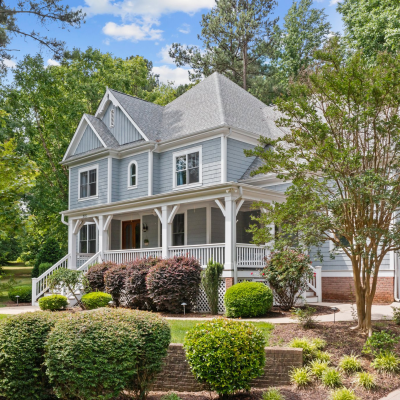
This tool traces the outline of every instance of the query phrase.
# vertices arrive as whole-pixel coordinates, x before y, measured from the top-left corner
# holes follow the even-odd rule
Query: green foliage
[[[32,288],[27,286],[22,286],[20,287],[15,287],[11,289],[8,291],[8,295],[9,299],[16,303],[17,301],[17,297],[15,296],[19,296],[18,301],[20,303],[30,303],[32,300]]]
[[[201,273],[201,281],[206,294],[208,302],[212,315],[218,314],[218,292],[220,280],[224,267],[221,263],[214,263],[212,259],[208,262],[206,269]]]
[[[397,324],[395,325],[400,325],[400,308],[398,307],[392,307],[393,313],[393,321]]]
[[[276,248],[285,248],[289,238],[296,237],[300,249],[319,248],[329,241],[333,244],[331,256],[339,249],[348,257],[354,268],[355,289],[357,300],[359,329],[371,331],[370,310],[376,282],[371,279],[379,272],[381,261],[388,252],[400,245],[400,220],[389,226],[386,222],[400,207],[400,178],[392,172],[400,167],[400,120],[391,116],[400,114],[400,56],[385,53],[377,55],[377,62],[372,66],[360,52],[347,56],[343,52],[339,39],[335,37],[325,43],[324,49],[315,53],[316,60],[303,74],[301,79],[292,82],[289,88],[290,96],[278,99],[276,104],[281,116],[276,122],[284,131],[276,140],[261,137],[259,146],[245,154],[259,157],[263,164],[252,175],[272,173],[284,181],[292,182],[285,192],[285,201],[272,204],[261,202],[256,205],[265,209],[251,228],[255,244],[268,243],[274,240]],[[279,226],[284,234],[275,238],[271,229],[273,225]],[[366,149],[353,143],[380,143]],[[321,257],[321,252],[316,251],[316,257]],[[379,206],[385,198],[385,207]],[[371,211],[375,217],[371,220]]]
[[[400,360],[397,355],[390,351],[381,351],[375,358],[371,364],[373,368],[380,372],[384,372],[386,373],[393,374],[398,372],[400,368]]]
[[[48,237],[45,241],[41,247],[36,257],[34,267],[32,271],[32,277],[37,277],[41,274],[39,269],[41,264],[46,263],[54,264],[61,259],[64,255],[56,239],[52,237]]]
[[[285,400],[283,396],[280,392],[279,389],[272,388],[267,391],[263,393],[262,398],[264,400]]]
[[[161,397],[161,400],[182,400],[178,395],[178,394],[173,392],[169,392],[169,393]]]
[[[314,327],[316,323],[316,321],[313,317],[316,311],[316,309],[307,305],[306,305],[302,308],[296,308],[292,310],[292,318],[296,319],[302,327],[306,329],[310,329]]]
[[[25,313],[8,317],[0,322],[0,393],[9,400],[17,400],[48,399],[51,392],[51,385],[49,384],[45,366],[43,365],[44,359],[44,344],[50,331],[59,317],[58,314],[43,312],[34,312],[32,313]]]
[[[322,373],[321,380],[322,384],[326,387],[331,388],[336,388],[342,386],[342,381],[340,373],[337,369],[333,368],[328,368]]]
[[[398,39],[400,34],[400,5],[398,1],[388,0],[371,1],[369,0],[344,0],[338,4],[337,10],[341,13],[345,29],[345,37],[352,48],[357,49],[361,49],[368,58],[374,60],[378,52],[383,51],[394,52],[398,52],[400,48]]]
[[[255,317],[264,315],[272,308],[273,302],[273,295],[271,290],[267,286],[260,282],[241,282],[230,287],[225,293],[224,298],[225,307],[227,316],[236,318],[245,317]]]
[[[316,358],[321,361],[330,362],[323,356],[324,352],[319,351],[326,346],[326,342],[321,339],[309,339],[305,337],[303,338],[293,338],[289,344],[289,347],[295,348],[299,348],[303,349],[303,359],[306,364]]]
[[[250,390],[250,380],[262,375],[265,362],[265,340],[263,334],[252,324],[230,320],[220,319],[215,319],[197,325],[187,333],[184,342],[187,360],[196,379],[207,384],[220,395],[232,394],[242,389]]]
[[[112,301],[112,297],[110,294],[101,292],[90,292],[92,293],[85,294],[82,298],[81,300],[84,305],[86,309],[90,310],[103,307],[107,307],[109,302]]]
[[[132,390],[139,398],[143,398],[156,374],[161,370],[163,358],[166,354],[170,338],[170,333],[168,325],[156,315],[144,312],[122,309],[108,309],[104,308],[88,313],[78,313],[67,317],[58,323],[49,336],[46,346],[46,359],[47,373],[57,395],[62,398],[76,397],[90,400],[100,398],[105,400],[115,398],[124,390]]]
[[[318,350],[323,350],[326,346],[327,344],[325,340],[320,338],[313,338],[312,341],[314,347]]]
[[[294,368],[290,373],[290,381],[298,387],[303,388],[311,384],[312,380],[312,375],[310,370],[309,367],[303,367],[301,368]]]
[[[310,369],[313,375],[317,377],[317,378],[321,378],[323,373],[329,368],[329,364],[327,362],[319,360],[320,359],[316,359],[310,362]]]
[[[50,268],[51,268],[53,264],[51,263],[47,263],[47,262],[45,263],[41,263],[39,266],[39,275],[37,276],[40,276]]]
[[[52,295],[43,297],[39,299],[39,306],[41,310],[57,311],[62,309],[68,305],[68,301],[67,297],[61,295],[55,294]]]
[[[331,357],[331,355],[327,352],[322,351],[320,350],[316,350],[313,355],[313,358],[322,362],[330,363]]]
[[[299,250],[289,248],[285,248],[280,251],[273,251],[266,260],[266,266],[262,271],[262,275],[268,282],[273,291],[276,300],[281,308],[285,310],[291,309],[296,303],[299,298],[308,287],[307,281],[312,278],[312,272],[310,258]],[[286,235],[280,234],[281,238]],[[294,239],[290,238],[287,240],[291,241]]]
[[[358,372],[356,376],[356,383],[360,386],[367,390],[371,390],[375,388],[376,385],[374,376],[370,373],[368,372]]]
[[[358,356],[354,355],[345,355],[340,359],[339,364],[339,368],[345,372],[350,374],[351,373],[357,372],[362,370],[361,362],[359,360]]]
[[[331,395],[330,400],[358,400],[353,390],[345,388],[341,388],[333,391]]]
[[[106,262],[95,264],[89,267],[87,274],[86,272],[86,277],[89,287],[91,291],[98,291],[103,292],[105,289],[104,275],[109,269],[116,266],[117,264],[110,262],[106,261]]]
[[[395,344],[399,342],[400,338],[394,334],[386,331],[381,331],[379,332],[374,332],[366,341],[363,347],[362,353],[367,354],[373,354],[375,355],[383,351],[387,351],[392,352],[394,349]]]

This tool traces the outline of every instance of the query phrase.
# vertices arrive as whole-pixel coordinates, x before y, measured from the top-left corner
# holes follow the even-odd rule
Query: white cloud
[[[179,32],[184,33],[182,34],[186,34],[190,33],[190,25],[186,23],[183,23],[180,29],[179,28]]]
[[[341,0],[331,0],[330,3],[330,5],[334,5],[338,4]]]
[[[171,46],[172,45],[168,44],[164,46],[158,54],[161,58],[160,62],[164,64],[174,64],[174,63],[173,59],[169,56],[169,50]]]
[[[14,68],[16,66],[16,62],[15,62],[12,60],[4,59],[3,62],[6,67],[10,68]]]
[[[152,24],[144,23],[141,25],[135,23],[127,24],[123,24],[119,25],[113,22],[108,22],[103,28],[103,33],[119,41],[124,40],[130,40],[135,42],[142,40],[156,40],[161,39],[163,31],[158,29],[151,29]]]
[[[158,67],[153,67],[153,73],[160,75],[159,80],[164,83],[171,82],[173,81],[175,86],[182,84],[190,83],[189,79],[188,70],[183,68],[172,68],[167,65],[163,65]]]
[[[61,64],[57,61],[52,59],[48,59],[47,62],[47,66],[58,66]]]

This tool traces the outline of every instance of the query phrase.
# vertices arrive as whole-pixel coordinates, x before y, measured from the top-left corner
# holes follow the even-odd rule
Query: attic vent
[[[115,109],[113,109],[115,108],[111,109],[110,114],[110,128],[113,127],[114,127],[115,117]]]

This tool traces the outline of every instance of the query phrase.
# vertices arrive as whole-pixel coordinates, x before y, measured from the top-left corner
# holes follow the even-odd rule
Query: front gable
[[[90,126],[91,125],[87,125],[79,142],[73,154],[74,155],[80,154],[92,150],[104,147],[99,138],[94,131]]]

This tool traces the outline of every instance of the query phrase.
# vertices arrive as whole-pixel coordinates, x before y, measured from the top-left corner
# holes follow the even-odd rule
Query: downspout
[[[154,146],[155,147],[151,150],[149,150],[148,165],[148,196],[152,196],[153,195],[154,187],[154,181],[153,177],[154,171],[154,167],[153,154],[156,149],[157,149],[158,145],[158,143],[155,143]]]
[[[66,222],[65,221],[65,215],[63,214],[61,214],[61,222],[65,225],[69,226],[70,225]]]

